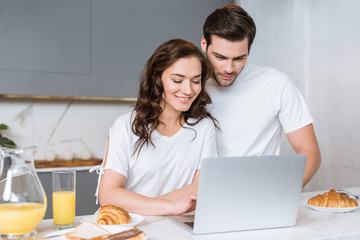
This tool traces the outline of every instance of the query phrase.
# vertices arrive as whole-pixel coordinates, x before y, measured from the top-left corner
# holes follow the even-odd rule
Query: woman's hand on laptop
[[[195,210],[196,208],[196,202],[198,194],[197,191],[193,193],[192,193],[190,197],[192,198],[194,202],[193,206],[189,209],[188,210],[187,212],[191,212]]]
[[[174,209],[170,212],[173,212],[174,215],[181,215],[181,214],[195,210],[197,197],[197,192],[192,192],[194,193],[188,194],[178,199],[174,200],[172,200],[171,208],[173,208]]]

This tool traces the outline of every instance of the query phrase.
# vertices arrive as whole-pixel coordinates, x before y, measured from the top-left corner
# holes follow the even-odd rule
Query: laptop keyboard
[[[192,228],[194,228],[194,222],[185,222],[183,223],[191,227]]]

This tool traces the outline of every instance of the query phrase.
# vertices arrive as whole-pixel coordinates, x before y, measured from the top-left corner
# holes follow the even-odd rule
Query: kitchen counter
[[[93,166],[80,166],[76,167],[61,167],[45,168],[36,168],[36,172],[38,173],[47,172],[60,171],[68,170],[83,171],[89,171]]]
[[[98,159],[94,158],[95,159],[81,160],[83,159],[62,160],[58,159],[51,161],[40,160],[36,160],[34,161],[35,167],[37,172],[51,172],[55,170],[67,170],[69,169],[78,171],[87,170],[91,169],[94,166],[99,165],[102,163],[102,159]]]
[[[327,213],[314,211],[305,205],[307,199],[325,191],[307,192],[301,194],[301,199],[299,205],[299,211],[296,225],[294,227],[270,229],[234,232],[213,234],[201,235],[194,235],[171,221],[166,216],[145,216],[145,220],[137,226],[149,236],[148,240],[163,239],[181,240],[188,239],[211,240],[225,239],[229,240],[236,239],[258,240],[259,239],[274,239],[278,240],[285,239],[330,239],[335,240],[337,239],[346,240],[360,239],[360,208],[352,212],[346,213]],[[53,230],[54,227],[51,219],[41,221],[37,229],[40,236]],[[347,188],[347,190],[355,194],[360,194],[360,187],[356,188]],[[78,223],[82,217],[78,216],[75,221]]]
[[[83,215],[90,214],[96,211],[100,207],[96,204],[96,200],[95,193],[97,184],[98,176],[97,172],[90,173],[89,170],[95,166],[102,164],[102,159],[93,158],[88,160],[80,159],[74,159],[70,160],[58,159],[51,161],[39,160],[35,160],[34,163],[36,168],[35,169],[38,175],[44,189],[46,193],[48,201],[50,203],[52,202],[52,171],[60,171],[69,170],[76,171],[76,215]],[[47,219],[52,218],[52,204],[49,204],[44,218]]]

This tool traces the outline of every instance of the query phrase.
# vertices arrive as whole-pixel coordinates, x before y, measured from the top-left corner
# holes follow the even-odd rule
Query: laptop
[[[202,161],[198,190],[198,196],[195,215],[168,216],[171,220],[196,234],[203,234],[223,232],[285,227],[294,226],[296,222],[305,167],[306,159],[306,155],[283,155],[279,156],[256,156],[207,158]]]

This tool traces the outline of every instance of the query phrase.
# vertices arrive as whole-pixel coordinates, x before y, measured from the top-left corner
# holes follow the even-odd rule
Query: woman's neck
[[[177,111],[174,109],[170,109],[165,106],[165,108],[163,108],[163,111],[159,117],[160,123],[158,127],[156,129],[159,133],[165,136],[171,137],[173,135],[177,133],[185,122],[181,112]]]

